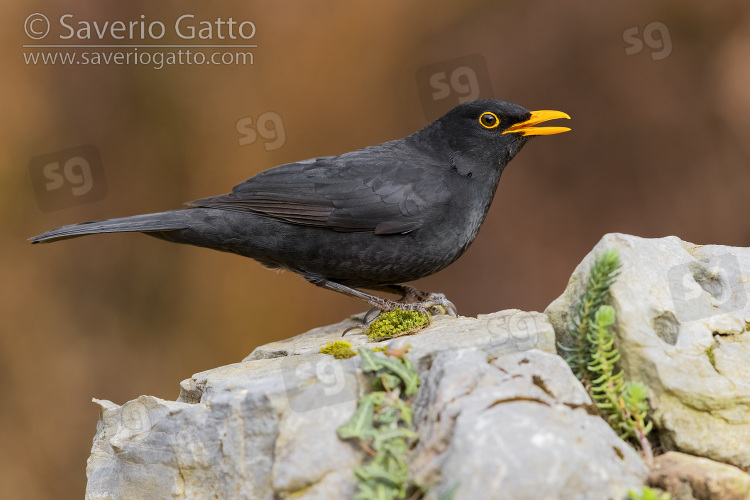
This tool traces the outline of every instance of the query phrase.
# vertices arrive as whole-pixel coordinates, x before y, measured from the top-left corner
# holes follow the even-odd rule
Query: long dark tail
[[[148,214],[68,225],[49,231],[28,239],[33,243],[45,243],[87,235],[101,233],[130,232],[143,232],[148,233],[184,229],[188,227],[192,218],[188,213],[193,209],[184,209],[158,213]]]

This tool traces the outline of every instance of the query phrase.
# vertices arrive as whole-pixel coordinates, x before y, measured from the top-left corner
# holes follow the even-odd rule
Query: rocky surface
[[[412,360],[419,362],[426,361],[437,352],[464,347],[477,347],[493,354],[513,353],[534,348],[552,353],[556,353],[555,334],[546,316],[541,313],[516,310],[507,310],[481,316],[477,318],[436,316],[429,328],[409,337],[409,343],[412,347],[409,353]],[[359,323],[353,318],[336,325],[314,329],[299,336],[258,347],[244,361],[295,355],[317,353],[321,345],[321,340],[329,341],[341,339],[341,332]],[[352,343],[354,349],[367,343],[367,336],[355,334],[360,330],[354,330],[346,335],[345,339]]]
[[[243,362],[197,374],[184,382],[177,402],[144,396],[120,406],[100,400],[101,416],[87,468],[89,499],[286,499],[349,499],[356,489],[352,468],[367,457],[358,445],[338,439],[335,430],[353,414],[357,397],[369,387],[358,369],[359,357],[339,361],[316,352],[354,322],[350,320],[258,348]],[[603,420],[590,414],[590,400],[565,363],[554,352],[554,331],[544,315],[513,310],[486,315],[479,319],[437,317],[430,327],[407,339],[413,347],[409,353],[424,383],[414,403],[416,429],[421,437],[408,459],[415,478],[431,490],[432,497],[458,484],[455,498],[580,499],[621,498],[629,488],[645,483],[647,470],[634,451],[616,436]],[[364,335],[348,334],[355,347],[367,343]]]
[[[750,282],[750,249],[719,246],[702,246],[684,242],[677,238],[646,239],[620,234],[609,234],[604,237],[576,269],[564,294],[549,306],[547,312],[560,340],[570,343],[564,330],[572,305],[583,289],[589,268],[596,256],[608,249],[618,249],[623,264],[622,272],[612,288],[612,302],[617,314],[617,342],[627,379],[640,381],[648,385],[651,413],[663,448],[677,450],[744,467],[750,466],[750,346],[748,286]]]
[[[455,489],[454,499],[625,499],[628,490],[648,483],[671,492],[673,500],[750,499],[750,475],[740,469],[750,467],[750,330],[750,249],[694,245],[675,238],[645,239],[619,234],[606,235],[576,269],[565,292],[543,314],[509,310],[473,318],[436,317],[428,328],[397,341],[411,343],[409,354],[423,383],[413,402],[416,439],[407,457],[411,477],[428,490],[430,500]],[[100,400],[101,415],[87,468],[87,499],[350,499],[357,488],[352,470],[369,457],[356,442],[338,440],[335,430],[353,416],[357,398],[370,390],[370,382],[361,374],[359,357],[339,361],[317,351],[357,322],[349,320],[258,348],[242,362],[200,373],[182,382],[177,402],[142,396],[121,406]],[[704,458],[673,452],[657,456],[650,474],[636,452],[618,437],[596,413],[587,394],[556,351],[556,339],[569,344],[565,331],[572,305],[582,291],[593,259],[607,249],[618,249],[624,267],[611,292],[617,316],[617,343],[626,377],[647,385],[657,451],[675,449]],[[346,337],[355,347],[373,347],[362,333],[352,332]]]
[[[736,467],[706,459],[677,452],[668,452],[657,457],[649,475],[649,485],[669,492],[672,500],[745,500],[750,499],[750,475]]]
[[[534,350],[494,358],[479,349],[440,352],[425,375],[416,405],[415,423],[421,437],[410,461],[411,471],[419,483],[438,495],[458,484],[455,499],[583,499],[625,498],[628,490],[643,484],[647,469],[633,449],[620,440],[604,420],[589,413],[591,400],[561,357]]]

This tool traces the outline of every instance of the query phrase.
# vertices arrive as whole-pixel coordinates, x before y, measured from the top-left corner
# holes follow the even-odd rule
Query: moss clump
[[[375,342],[407,334],[422,328],[428,324],[429,320],[427,315],[416,311],[412,311],[397,309],[396,310],[382,313],[370,326],[367,332],[369,342]]]
[[[338,341],[330,342],[325,346],[320,349],[320,353],[332,355],[337,359],[346,359],[358,355],[352,348],[352,344],[349,341],[339,340]]]
[[[672,496],[668,493],[662,493],[658,490],[655,490],[644,486],[640,492],[632,489],[628,491],[628,500],[670,500]]]
[[[716,346],[712,345],[706,349],[705,352],[708,357],[711,364],[714,369],[716,370],[716,362],[715,355],[714,351]]]
[[[287,494],[286,498],[289,499],[293,499],[298,498],[303,496],[311,489],[312,485],[307,485],[300,489]]]

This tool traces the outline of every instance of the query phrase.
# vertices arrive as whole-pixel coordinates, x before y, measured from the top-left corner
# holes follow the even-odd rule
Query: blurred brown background
[[[711,4],[696,1],[558,2],[493,0],[462,2],[225,2],[220,5],[194,2],[81,2],[67,10],[57,2],[21,2],[5,4],[3,20],[0,140],[0,381],[0,498],[82,498],[86,463],[98,415],[92,396],[123,403],[144,393],[174,400],[179,382],[196,372],[239,361],[261,343],[286,338],[365,309],[356,301],[314,287],[295,275],[270,272],[250,260],[197,248],[177,246],[138,235],[97,236],[31,248],[25,238],[67,223],[178,208],[185,201],[228,191],[235,183],[277,164],[346,151],[405,136],[429,123],[420,99],[437,91],[416,79],[419,68],[445,65],[448,82],[455,59],[481,55],[490,84],[479,89],[482,95],[514,101],[530,109],[556,109],[570,113],[572,133],[534,140],[507,168],[488,218],[473,247],[454,266],[418,284],[423,288],[446,293],[466,316],[509,308],[542,310],[563,290],[574,267],[605,232],[624,232],[646,237],[677,236],[696,243],[750,246],[750,73],[750,3],[740,0]],[[56,19],[69,12],[75,21],[161,20],[170,32],[179,15],[254,21],[254,65],[180,65],[157,70],[145,65],[26,65],[23,44],[36,43],[24,34],[24,22],[31,13],[42,13],[54,22],[48,41],[61,34]],[[31,184],[30,159],[86,144],[94,145],[101,154],[107,193],[101,200],[43,213]],[[286,139],[240,145],[237,120],[270,128],[259,116],[280,117]],[[191,43],[168,35],[160,43]],[[458,79],[453,92],[470,81]]]

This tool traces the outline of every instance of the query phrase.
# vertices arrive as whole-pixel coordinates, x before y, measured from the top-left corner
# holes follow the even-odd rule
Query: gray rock
[[[651,414],[664,447],[741,466],[750,466],[750,346],[748,288],[750,272],[750,249],[719,246],[702,246],[684,242],[677,238],[646,239],[620,234],[609,234],[604,237],[576,269],[563,295],[553,302],[546,311],[561,341],[570,344],[565,329],[572,306],[582,291],[595,256],[610,248],[619,250],[623,266],[622,273],[612,288],[612,302],[617,314],[617,344],[622,355],[621,362],[627,379],[640,381],[648,385]]]
[[[649,484],[671,493],[671,500],[750,500],[750,475],[736,467],[699,457],[671,451],[655,458],[654,464],[649,475]]]
[[[335,430],[354,413],[357,397],[370,387],[358,368],[360,357],[340,361],[316,352],[329,341],[337,340],[353,319],[287,340],[259,347],[243,362],[200,373],[183,382],[177,402],[144,396],[120,406],[100,400],[101,415],[88,464],[87,499],[331,499],[350,499],[356,488],[352,469],[367,457],[356,443],[339,440]],[[554,351],[554,332],[545,315],[512,310],[475,318],[435,318],[431,327],[405,338],[412,346],[409,354],[424,382],[416,401],[416,428],[421,438],[409,461],[418,477],[438,493],[460,481],[458,498],[539,498],[542,490],[550,498],[602,498],[624,494],[628,487],[644,483],[646,470],[633,450],[617,438],[604,421],[589,414],[590,399],[560,357],[538,350]],[[356,346],[366,344],[366,337],[352,333],[347,338]]]
[[[605,421],[587,412],[592,411],[590,398],[560,357],[534,350],[495,358],[478,349],[442,353],[437,356],[425,378],[416,403],[415,423],[420,433],[420,440],[413,453],[411,471],[419,482],[438,495],[457,485],[455,499],[584,499],[624,498],[628,490],[643,484],[647,469],[634,450],[618,438]]]
[[[482,315],[477,318],[441,316],[433,317],[431,326],[415,335],[406,337],[412,346],[409,358],[421,362],[428,362],[435,353],[445,350],[452,350],[462,347],[478,347],[494,354],[503,354],[523,351],[534,348],[551,353],[556,353],[555,332],[544,313],[528,312],[513,309]],[[314,329],[290,339],[270,343],[255,349],[244,361],[247,361],[319,352],[322,341],[340,340],[341,334],[348,328],[360,324],[361,314],[334,325]],[[367,338],[354,330],[344,338],[353,344],[353,350],[367,343]],[[386,345],[387,341],[372,345]]]

